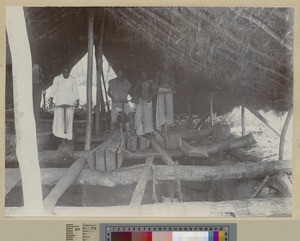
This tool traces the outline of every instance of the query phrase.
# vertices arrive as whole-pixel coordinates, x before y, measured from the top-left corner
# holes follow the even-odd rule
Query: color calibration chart
[[[101,241],[236,241],[236,224],[230,223],[224,224],[154,224],[126,224],[100,224]]]

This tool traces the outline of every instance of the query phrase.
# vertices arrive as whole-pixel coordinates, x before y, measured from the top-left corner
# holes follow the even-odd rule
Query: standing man
[[[117,76],[118,77],[109,81],[108,94],[110,97],[112,101],[111,116],[111,134],[113,135],[115,131],[118,114],[118,113],[122,111],[128,116],[130,125],[131,131],[133,131],[133,122],[134,124],[133,116],[133,112],[129,104],[127,99],[129,92],[131,88],[131,83],[125,78],[123,73],[122,71],[118,71]]]
[[[62,74],[54,78],[53,84],[51,89],[50,98],[50,107],[51,109],[54,105],[53,101],[55,97],[55,108],[54,115],[53,126],[52,130],[54,135],[58,137],[63,139],[72,140],[73,136],[73,127],[74,107],[79,107],[79,97],[77,83],[75,79],[70,76],[70,68],[64,68]]]
[[[42,69],[39,64],[34,64],[32,71],[33,85],[33,107],[35,120],[37,130],[40,126],[40,108],[41,100],[42,84],[44,81],[44,74]]]
[[[135,91],[134,92],[138,102],[135,115],[135,124],[136,134],[139,135],[144,135],[144,134],[153,132],[154,128],[153,127],[153,119],[152,100],[152,96],[153,98],[155,88],[153,80],[149,78],[144,70],[142,70],[142,76],[141,78],[137,83],[135,87]]]
[[[157,129],[166,133],[168,130],[168,126],[173,123],[174,119],[173,114],[173,94],[175,90],[173,72],[169,69],[169,65],[167,63],[163,63],[162,68],[157,74],[156,79],[156,85],[158,88],[157,98],[156,111],[156,129]]]

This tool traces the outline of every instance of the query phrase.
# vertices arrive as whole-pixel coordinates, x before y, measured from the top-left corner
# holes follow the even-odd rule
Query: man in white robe
[[[173,93],[175,92],[174,79],[173,73],[169,68],[168,64],[167,63],[163,63],[162,68],[157,74],[156,79],[156,85],[158,88],[156,108],[156,128],[160,131],[167,132],[168,128],[168,126],[172,124],[174,122],[173,105]]]
[[[154,93],[154,81],[149,78],[148,77],[145,71],[142,71],[142,77],[137,83],[135,87],[135,97],[139,98],[138,99],[137,101],[138,103],[136,108],[135,119],[135,124],[136,134],[140,136],[148,133],[152,133],[154,129],[153,124],[152,98]]]
[[[70,70],[67,68],[65,68],[62,73],[62,74],[54,78],[53,84],[51,88],[50,99],[50,109],[54,104],[55,100],[55,107],[53,125],[52,130],[54,135],[58,137],[63,139],[72,140],[73,136],[73,127],[74,107],[79,107],[79,97],[77,83],[75,79],[70,75]],[[65,105],[65,107],[62,106]]]

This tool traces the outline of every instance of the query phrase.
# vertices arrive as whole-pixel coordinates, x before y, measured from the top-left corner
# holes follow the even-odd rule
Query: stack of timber
[[[243,161],[258,161],[260,157],[255,157],[249,153],[245,152],[240,148],[248,147],[256,143],[255,139],[251,133],[243,137],[234,139],[230,138],[220,143],[205,145],[191,145],[189,142],[196,140],[206,139],[212,134],[212,130],[208,129],[208,130],[195,131],[189,130],[182,131],[182,130],[169,133],[166,137],[156,132],[153,134],[154,138],[161,148],[172,158],[185,157],[185,156],[196,157],[208,157],[225,152],[229,152],[234,157]],[[90,167],[101,170],[112,170],[120,166],[123,161],[120,156],[122,154],[124,160],[145,159],[150,156],[159,157],[163,155],[153,148],[149,148],[150,143],[148,139],[141,137],[129,137],[125,147],[125,142],[121,145],[120,136],[113,137],[114,139],[106,134],[105,137],[99,136],[98,137],[94,136],[95,141],[101,140],[106,146],[97,152],[94,158],[92,154],[88,157]],[[87,154],[83,151],[78,151],[74,150],[74,142],[69,142],[69,153],[67,162],[65,161],[66,153],[65,151],[50,150],[43,150],[39,151],[39,160],[40,164],[55,166],[56,165],[60,166],[62,162],[71,164],[75,160]],[[13,152],[5,155],[6,163],[17,163],[17,155]],[[113,168],[105,160],[111,157]],[[96,168],[96,159],[102,161],[98,162],[98,167]],[[114,155],[118,152],[119,159]],[[81,138],[79,135],[76,141]],[[64,150],[63,148],[59,147],[59,149]],[[165,149],[166,145],[169,149]],[[107,151],[103,152],[105,148]]]

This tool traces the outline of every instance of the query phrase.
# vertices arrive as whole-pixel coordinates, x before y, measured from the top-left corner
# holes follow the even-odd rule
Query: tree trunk
[[[24,207],[27,214],[34,215],[42,215],[44,212],[42,197],[41,177],[38,159],[38,153],[37,146],[35,121],[33,111],[32,84],[32,63],[29,43],[27,33],[23,7],[7,7],[6,16],[7,17],[6,26],[12,59],[13,75],[14,110],[16,137],[16,152],[19,162],[21,172],[22,180]]]
[[[207,153],[210,155],[216,154],[221,152],[230,151],[237,148],[250,146],[256,143],[256,142],[252,134],[251,133],[243,137],[233,140],[228,140],[224,142],[216,144],[211,145],[206,147]]]
[[[213,166],[175,166],[157,165],[152,168],[155,173],[155,179],[162,181],[170,181],[178,179],[184,181],[206,181],[227,180],[253,178],[261,178],[267,175],[273,175],[282,172],[288,174],[292,174],[292,166],[290,160],[284,160],[280,161],[273,161],[262,163],[248,163],[235,165]],[[128,185],[138,182],[144,170],[147,165],[137,165],[130,167],[122,168],[109,172],[103,172],[91,169],[83,169],[73,183],[75,185],[96,185],[110,187],[117,185]],[[68,171],[67,168],[41,168],[42,178],[42,185],[55,185],[65,176]],[[5,170],[6,181],[8,189],[15,181],[19,179],[19,175],[15,168]],[[14,179],[9,177],[15,175]]]

